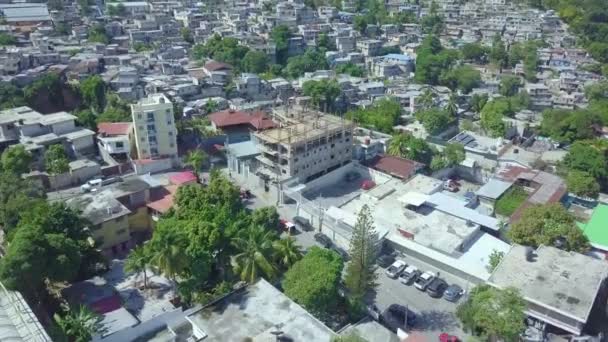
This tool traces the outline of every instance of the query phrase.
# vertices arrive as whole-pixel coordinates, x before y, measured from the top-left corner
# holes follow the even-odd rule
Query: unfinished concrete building
[[[306,182],[346,164],[352,160],[352,141],[353,123],[337,116],[325,115],[315,112],[307,112],[280,118],[282,127],[255,133],[254,141],[261,153],[257,158],[259,165],[257,172],[279,182],[296,177],[302,182]]]

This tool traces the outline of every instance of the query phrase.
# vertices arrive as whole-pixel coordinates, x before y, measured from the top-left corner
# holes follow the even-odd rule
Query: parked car
[[[380,267],[385,268],[389,267],[394,261],[395,263],[395,257],[389,254],[385,254],[378,257],[377,262],[377,263]]]
[[[410,265],[409,266],[405,268],[403,272],[399,275],[399,278],[400,282],[406,285],[411,285],[412,282],[420,275],[420,271],[416,266]]]
[[[402,271],[406,268],[407,264],[404,261],[400,260],[396,260],[393,264],[386,269],[386,272],[387,276],[394,279],[398,277]]]
[[[422,291],[426,291],[427,288],[436,276],[433,272],[427,271],[423,273],[415,280],[414,285],[417,289]]]
[[[349,260],[349,254],[343,249],[335,245],[333,245],[332,244],[331,249],[338,253],[343,260]]]
[[[445,291],[443,297],[448,301],[453,302],[457,302],[460,297],[464,294],[464,290],[459,286],[455,284],[451,284],[453,285],[448,286]]]
[[[310,220],[301,216],[294,216],[293,218],[293,222],[298,226],[299,226],[301,230],[306,231],[311,231],[313,228],[310,222]]]
[[[314,239],[324,247],[326,248],[330,248],[333,244],[330,238],[324,234],[319,232],[314,235]]]
[[[284,231],[290,234],[294,233],[296,231],[296,227],[295,224],[289,221],[282,219],[280,219],[280,227],[281,231]]]
[[[443,279],[436,277],[435,277],[428,286],[427,288],[427,292],[431,297],[436,298],[440,298],[443,296],[444,292],[448,286],[448,285]]]
[[[82,192],[89,192],[94,190],[95,189],[99,188],[102,184],[103,180],[100,178],[96,178],[98,179],[93,179],[88,181],[80,187]]]
[[[383,313],[381,318],[381,322],[388,328],[392,331],[396,333],[398,328],[404,331],[407,331],[416,324],[416,316],[415,312],[411,310],[407,307],[402,305],[396,304],[391,304]]]

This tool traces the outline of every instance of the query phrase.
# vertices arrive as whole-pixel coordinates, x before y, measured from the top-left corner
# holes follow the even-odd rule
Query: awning
[[[408,192],[402,196],[398,198],[398,201],[405,205],[411,205],[417,207],[418,207],[425,203],[428,199],[428,195],[416,192]]]

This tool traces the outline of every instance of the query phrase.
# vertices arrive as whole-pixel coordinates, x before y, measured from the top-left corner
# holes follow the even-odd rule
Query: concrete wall
[[[75,130],[75,125],[74,120],[69,120],[67,121],[66,121],[54,124],[51,127],[51,131],[54,133],[59,135],[71,132]]]
[[[173,166],[173,161],[170,159],[157,159],[159,160],[154,160],[143,163],[133,163],[135,172],[139,175],[150,173],[155,173],[171,169]]]
[[[148,213],[148,207],[140,207],[132,212],[128,217],[128,224],[131,232],[143,232],[148,230],[152,227],[150,215]]]
[[[107,249],[130,240],[129,221],[126,215],[116,219],[110,220],[102,223],[100,228],[92,230],[92,238],[99,244],[99,248],[103,249]]]

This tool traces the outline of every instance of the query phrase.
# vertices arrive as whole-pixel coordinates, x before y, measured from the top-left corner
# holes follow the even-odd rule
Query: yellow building
[[[160,159],[169,158],[175,162],[178,160],[177,143],[177,131],[175,125],[173,111],[173,103],[163,94],[153,94],[135,104],[131,105],[132,117],[134,127],[136,151],[138,159]]]

